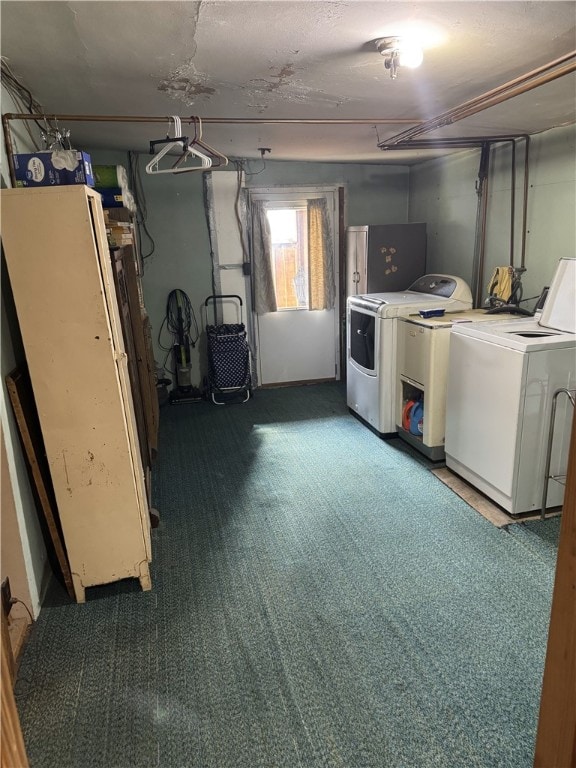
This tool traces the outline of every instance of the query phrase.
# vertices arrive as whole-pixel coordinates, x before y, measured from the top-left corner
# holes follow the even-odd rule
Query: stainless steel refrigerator
[[[347,228],[346,248],[347,270],[346,277],[347,296],[359,294],[400,291],[406,290],[414,281],[426,273],[426,223],[413,223],[409,224],[396,224],[353,226]]]

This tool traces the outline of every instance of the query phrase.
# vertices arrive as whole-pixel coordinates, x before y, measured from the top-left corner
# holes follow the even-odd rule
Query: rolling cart
[[[220,405],[237,402],[247,402],[251,395],[250,351],[242,315],[243,302],[239,295],[210,295],[205,301],[205,309],[208,364],[207,393],[215,404]],[[225,300],[231,300],[238,303],[240,323],[217,324],[217,304]],[[208,308],[213,303],[214,315],[214,325],[207,324]]]

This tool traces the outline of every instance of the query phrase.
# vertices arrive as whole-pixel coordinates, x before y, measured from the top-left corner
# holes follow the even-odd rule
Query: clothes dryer
[[[396,435],[395,405],[396,401],[397,357],[397,318],[415,313],[422,309],[443,309],[447,312],[456,312],[472,308],[472,298],[469,286],[462,278],[446,275],[425,275],[414,282],[407,291],[350,296],[347,301],[347,404],[351,412],[381,436],[386,438]]]

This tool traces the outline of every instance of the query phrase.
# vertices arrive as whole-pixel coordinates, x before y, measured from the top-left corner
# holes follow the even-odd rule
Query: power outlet
[[[6,617],[9,615],[12,605],[11,601],[12,597],[9,579],[7,576],[2,582],[0,586],[1,596],[2,608]]]

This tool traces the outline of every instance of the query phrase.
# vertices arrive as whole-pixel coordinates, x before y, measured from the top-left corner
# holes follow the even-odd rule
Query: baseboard
[[[327,378],[325,379],[317,379],[309,380],[293,381],[274,383],[265,384],[261,384],[259,388],[263,389],[274,388],[290,387],[299,386],[303,386],[326,383],[338,381],[336,378]]]

